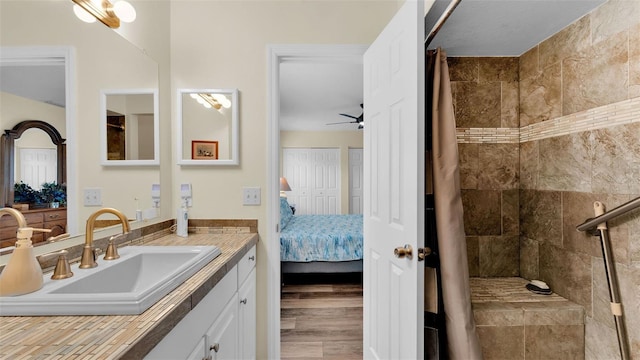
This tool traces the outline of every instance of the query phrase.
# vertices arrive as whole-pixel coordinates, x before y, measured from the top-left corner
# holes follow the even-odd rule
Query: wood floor
[[[281,301],[281,359],[338,359],[342,360],[357,359],[362,360],[363,324],[363,313],[362,286],[360,274],[345,274],[341,275],[332,274],[320,276],[314,276],[306,275],[286,280],[282,290]]]

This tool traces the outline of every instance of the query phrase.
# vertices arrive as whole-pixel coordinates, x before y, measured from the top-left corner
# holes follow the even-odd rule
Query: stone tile
[[[520,157],[519,162],[520,168],[519,172],[520,188],[523,189],[536,189],[538,185],[539,167],[539,141],[527,141],[529,142],[520,143],[519,152]]]
[[[514,189],[518,189],[518,173],[519,167],[518,144],[480,144],[478,151],[478,161],[479,165],[478,176],[478,189],[483,190]]]
[[[470,277],[475,277],[480,276],[479,265],[479,238],[476,236],[467,236],[466,238],[467,258],[469,274]]]
[[[525,237],[520,237],[520,276],[526,279],[531,280],[539,278],[539,267],[538,263],[539,259],[539,246],[538,241],[532,240]]]
[[[562,116],[562,86],[561,82],[562,78],[561,64],[557,63],[545,68],[536,76],[521,79],[519,83],[520,103],[520,126],[522,127]]]
[[[479,166],[478,153],[479,144],[465,143],[459,143],[458,147],[460,166],[460,183],[461,189],[478,189],[478,170]]]
[[[566,115],[627,99],[628,92],[628,32],[623,32],[609,38],[609,40],[596,45],[584,51],[571,55],[562,61],[562,74],[563,93],[562,114]]]
[[[502,82],[501,87],[501,127],[506,128],[519,128],[519,82],[514,81],[512,82]]]
[[[520,190],[520,227],[521,235],[541,243],[546,243],[561,247],[562,241],[561,195],[559,192],[530,190]]]
[[[591,132],[582,132],[556,137],[549,138],[540,140],[539,150],[540,160],[539,158],[540,170],[538,181],[538,188],[546,190],[558,190],[591,192],[591,162],[592,158],[591,141]]]
[[[590,14],[593,43],[596,44],[610,39],[612,35],[617,34],[627,29],[634,24],[638,24],[640,17],[640,2],[636,1],[621,0],[613,0],[605,2],[602,6],[600,6]]]
[[[502,190],[502,235],[520,235],[519,226],[519,189]]]
[[[640,193],[640,122],[628,124],[604,129],[594,130],[593,187],[594,192],[629,194],[634,193]]]
[[[541,280],[546,282],[553,291],[562,296],[584,307],[587,313],[591,313],[591,257],[583,254],[573,253],[552,245],[545,243],[541,243],[540,248],[540,276]]]
[[[519,81],[539,75],[540,70],[539,63],[539,46],[537,45],[532,48],[520,56],[519,61]]]
[[[500,82],[481,83],[469,82],[459,82],[456,84],[455,99],[455,114],[457,127],[469,127],[492,128],[500,127],[501,121],[501,87]]]
[[[564,325],[584,325],[584,308],[580,306],[567,301],[561,302],[568,304],[565,306],[561,306],[557,300],[552,302],[543,302],[535,303],[535,305],[525,307],[524,312],[524,317],[525,325],[547,326]]]
[[[631,27],[629,31],[629,80],[628,99],[640,97],[640,23]]]
[[[501,359],[499,360],[510,359],[514,360],[519,359],[524,359],[524,326],[477,326],[476,329],[479,337],[484,360]]]
[[[637,210],[625,216],[626,224],[628,228],[630,261],[633,262],[640,263],[640,211]],[[630,197],[634,199],[640,197],[640,194],[636,194]]]
[[[539,55],[540,67],[544,69],[551,64],[555,64],[572,55],[578,52],[588,49],[591,43],[590,38],[590,20],[588,16],[585,16],[539,44]]]
[[[486,82],[499,81],[508,82],[516,82],[518,79],[519,61],[517,57],[482,57],[478,59],[479,71],[479,82]]]
[[[620,286],[621,300],[623,306],[625,322],[629,336],[629,340],[631,347],[632,359],[635,355],[636,358],[640,357],[640,322],[636,320],[640,318],[640,263],[635,263],[629,266],[616,266]]]
[[[478,57],[454,57],[456,58],[448,57],[447,62],[449,67],[450,81],[454,82],[457,81],[469,81],[478,82]]]
[[[587,317],[585,323],[585,359],[588,360],[616,359],[620,358],[616,332],[615,329],[610,328],[600,323],[589,317]]]
[[[484,236],[479,238],[479,265],[481,277],[504,277],[519,276],[519,240],[518,236]]]
[[[525,326],[525,359],[556,359],[560,360],[569,359],[584,359],[584,325],[554,325],[550,326],[544,325],[532,325],[530,326]]]
[[[500,235],[501,231],[501,213],[500,209],[501,201],[501,196],[500,191],[488,190],[461,190],[464,213],[464,223],[465,233],[470,236],[477,235]]]
[[[509,326],[524,325],[524,314],[523,310],[509,303],[495,302],[483,302],[479,303],[473,303],[474,322],[478,326]]]

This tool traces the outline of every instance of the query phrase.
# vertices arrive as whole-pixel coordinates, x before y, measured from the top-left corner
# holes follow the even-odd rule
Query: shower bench
[[[485,360],[502,359],[584,359],[584,308],[556,294],[548,295],[538,295],[530,292],[524,287],[529,281],[518,277],[506,277],[502,278],[470,278],[472,305],[476,326]]]

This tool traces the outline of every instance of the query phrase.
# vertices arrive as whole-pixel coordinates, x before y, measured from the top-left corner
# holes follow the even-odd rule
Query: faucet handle
[[[114,260],[119,258],[120,257],[117,251],[117,247],[114,243],[115,240],[125,235],[126,234],[118,234],[120,235],[115,235],[110,237],[108,241],[108,245],[105,252],[104,260]]]
[[[54,236],[47,238],[47,242],[51,243],[64,239],[71,237],[69,233],[62,233],[62,234],[55,236]]]
[[[59,251],[49,253],[39,256],[38,259],[41,262],[45,261],[55,256],[59,256],[53,273],[51,277],[54,280],[65,279],[73,276],[73,272],[71,270],[69,262],[67,258],[68,251],[63,249]]]

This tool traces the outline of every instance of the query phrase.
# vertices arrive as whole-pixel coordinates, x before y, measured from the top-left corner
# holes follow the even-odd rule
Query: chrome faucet
[[[87,220],[86,224],[85,245],[83,251],[79,268],[86,269],[96,267],[95,257],[96,257],[93,244],[93,234],[95,226],[95,221],[101,214],[110,213],[117,216],[122,224],[123,232],[122,234],[127,234],[130,230],[129,223],[125,215],[119,211],[113,208],[102,208],[91,215]],[[110,242],[110,246],[112,246],[113,242]]]

